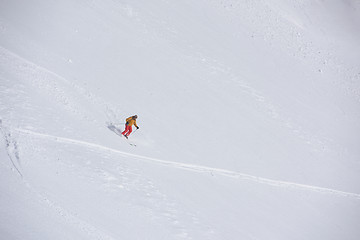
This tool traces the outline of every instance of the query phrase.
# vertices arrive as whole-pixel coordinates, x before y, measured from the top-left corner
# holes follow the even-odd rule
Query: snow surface
[[[296,0],[200,0],[194,1],[156,0],[152,1],[100,0],[57,1],[53,0],[0,0],[0,239],[60,239],[254,239],[258,240],[321,239],[360,240],[360,2],[356,0],[330,1]],[[140,128],[126,140],[118,134],[123,128],[125,118],[137,113]]]

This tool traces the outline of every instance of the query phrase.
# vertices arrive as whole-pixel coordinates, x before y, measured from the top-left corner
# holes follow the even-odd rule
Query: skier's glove
[[[139,129],[138,125],[136,128]]]

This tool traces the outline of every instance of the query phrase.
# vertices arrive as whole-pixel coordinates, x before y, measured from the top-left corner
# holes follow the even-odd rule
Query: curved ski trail
[[[36,132],[29,130],[17,128],[16,127],[15,131],[21,133],[48,139],[61,143],[73,144],[93,149],[97,149],[102,151],[106,151],[118,154],[126,157],[130,157],[138,160],[150,162],[162,165],[164,166],[182,169],[188,171],[192,171],[202,173],[207,173],[223,175],[224,176],[249,181],[256,182],[256,183],[269,185],[277,187],[298,189],[310,191],[335,195],[345,197],[349,197],[360,200],[360,194],[356,193],[342,191],[334,189],[315,186],[285,181],[270,179],[251,175],[233,171],[224,169],[192,164],[177,162],[168,161],[160,159],[139,155],[126,152],[115,149],[101,145],[84,141],[68,138],[55,136]]]

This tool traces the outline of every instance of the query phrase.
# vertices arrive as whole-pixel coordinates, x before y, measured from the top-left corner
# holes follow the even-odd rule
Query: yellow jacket
[[[131,117],[130,117],[126,119],[126,125],[130,126],[135,125],[137,127],[138,127],[136,123],[136,119],[134,119]]]

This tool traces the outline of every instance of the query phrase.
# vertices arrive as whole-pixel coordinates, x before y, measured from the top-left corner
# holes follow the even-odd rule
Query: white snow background
[[[0,0],[0,240],[135,239],[301,240],[360,240],[360,2],[356,0],[299,1],[291,0],[148,0],[131,1],[127,0]],[[130,135],[129,142],[119,135],[126,117],[138,114],[139,129]]]

